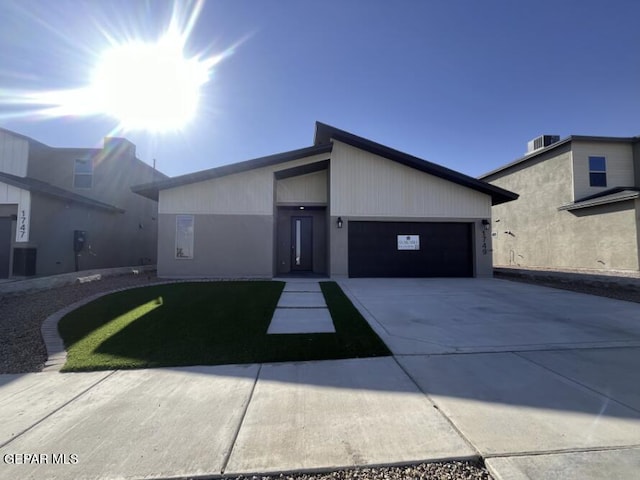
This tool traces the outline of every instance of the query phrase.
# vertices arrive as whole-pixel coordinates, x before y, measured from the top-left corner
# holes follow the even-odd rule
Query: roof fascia
[[[257,158],[237,163],[226,165],[171,178],[157,182],[148,183],[131,187],[133,192],[158,201],[158,191],[209,180],[247,171],[287,162],[319,154],[330,153],[332,149],[332,145],[314,145],[314,146]]]
[[[118,207],[95,200],[73,192],[71,192],[39,180],[28,177],[19,177],[2,172],[0,172],[0,182],[8,184],[18,188],[32,192],[39,193],[53,198],[66,200],[72,202],[78,203],[93,208],[104,210],[115,213],[125,213],[125,210]]]
[[[539,156],[556,149],[563,145],[570,144],[574,141],[612,143],[634,143],[640,140],[640,137],[614,137],[594,136],[572,135],[541,149],[532,152],[522,157],[477,177],[482,180],[503,172],[519,165],[524,164],[540,157]]]

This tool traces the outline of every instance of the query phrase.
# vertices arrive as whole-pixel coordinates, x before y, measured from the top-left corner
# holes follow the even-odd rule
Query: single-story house
[[[133,187],[134,192],[159,202],[158,235],[158,275],[162,277],[270,277],[294,274],[308,274],[335,277],[467,277],[492,275],[490,224],[491,207],[518,198],[512,192],[322,123],[316,123],[315,139],[312,146]]]

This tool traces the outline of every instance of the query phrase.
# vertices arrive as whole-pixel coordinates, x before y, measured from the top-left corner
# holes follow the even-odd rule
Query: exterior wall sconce
[[[486,219],[483,219],[481,222],[484,228],[484,230],[487,230],[487,232],[490,228],[490,220]]]
[[[338,217],[337,222],[337,228],[343,228],[343,221],[341,217]]]

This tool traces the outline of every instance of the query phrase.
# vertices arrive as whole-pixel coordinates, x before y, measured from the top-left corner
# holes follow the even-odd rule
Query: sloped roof
[[[405,153],[336,128],[320,122],[316,122],[315,144],[320,145],[328,143],[333,139],[380,156],[418,170],[484,193],[492,197],[492,205],[496,205],[514,200],[518,198],[517,194],[442,166]]]
[[[332,149],[332,145],[322,145],[320,146],[313,146],[295,150],[257,158],[237,163],[227,165],[170,178],[157,182],[148,183],[131,187],[133,192],[151,199],[158,201],[158,192],[162,190],[204,181],[242,172],[265,167],[298,159],[317,154],[329,153]]]
[[[569,211],[613,203],[630,200],[633,200],[640,197],[640,188],[632,187],[615,187],[583,198],[569,204],[558,207],[560,211],[564,210]]]
[[[526,154],[526,155],[478,177],[482,180],[504,172],[514,167],[531,163],[544,153],[554,150],[564,145],[568,145],[573,141],[616,143],[634,143],[640,141],[640,136],[630,137],[614,137],[594,136],[572,135],[545,147]]]
[[[113,213],[123,213],[126,211],[115,206],[86,197],[39,180],[28,177],[19,177],[8,173],[0,172],[0,182],[25,190],[42,194],[51,197],[75,203],[81,204],[88,207],[107,211]]]
[[[499,204],[517,199],[519,195],[488,183],[444,167],[393,149],[320,122],[316,122],[314,145],[301,149],[268,156],[184,175],[157,182],[149,183],[132,187],[133,192],[152,199],[157,200],[159,191],[166,189],[203,181],[245,171],[285,162],[316,154],[332,152],[332,140],[336,140],[350,145],[418,170],[461,185],[491,196],[493,205]]]

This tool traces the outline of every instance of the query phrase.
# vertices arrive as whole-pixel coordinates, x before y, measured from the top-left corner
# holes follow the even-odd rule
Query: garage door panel
[[[469,277],[473,275],[471,240],[471,225],[467,223],[425,222],[380,222],[350,221],[348,238],[349,244],[349,276],[354,277]],[[418,235],[420,240],[420,250],[398,250],[397,235]]]

